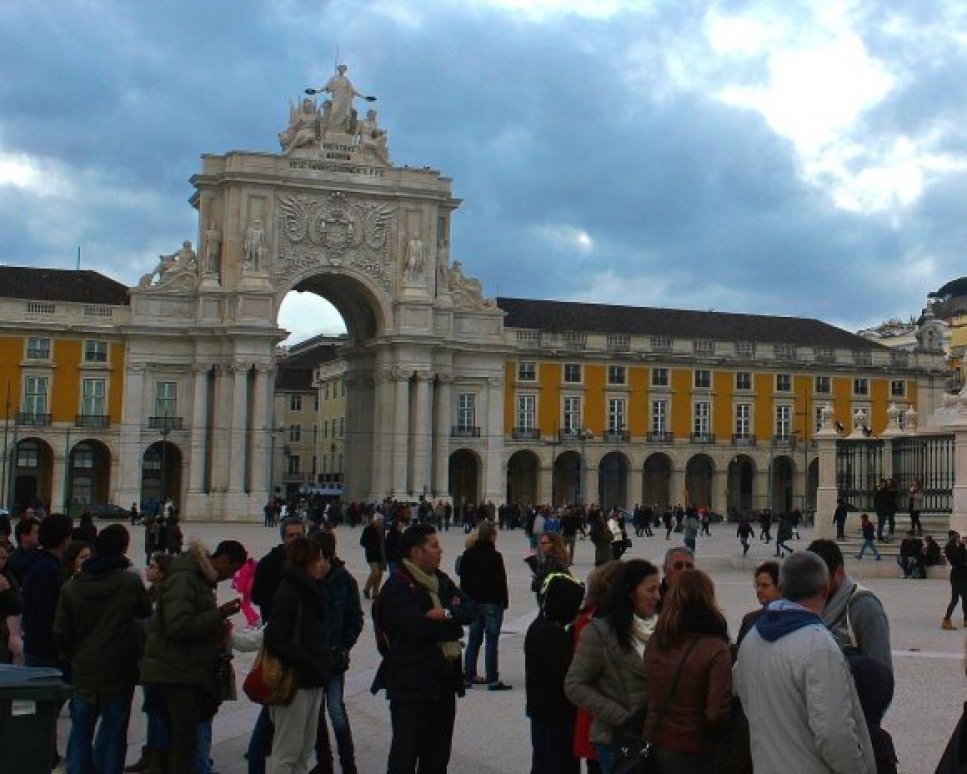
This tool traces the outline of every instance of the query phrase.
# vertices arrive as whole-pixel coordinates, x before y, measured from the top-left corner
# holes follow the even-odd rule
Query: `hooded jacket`
[[[53,622],[62,582],[62,567],[59,558],[42,547],[38,547],[27,552],[23,561],[23,580],[21,590],[23,605],[23,617],[22,621],[24,648],[25,655],[45,660],[52,663],[57,661],[57,650],[53,637]]]
[[[321,585],[307,575],[305,571],[286,562],[282,565],[280,581],[272,605],[273,615],[265,628],[264,643],[267,650],[278,658],[282,664],[295,670],[297,688],[316,688],[325,685],[331,676],[327,604],[326,594]]]
[[[129,569],[130,563],[125,557],[93,557],[84,562],[80,573],[63,585],[55,615],[53,633],[60,653],[71,665],[71,683],[81,695],[115,696],[131,691],[137,680],[143,640],[135,620],[147,618],[151,612],[151,603],[140,577]]]
[[[797,604],[781,600],[770,604],[742,642],[734,672],[735,685],[751,728],[783,729],[781,734],[753,733],[751,738],[753,763],[757,772],[807,771],[813,774],[876,774],[876,765],[864,716],[846,659],[819,616]]]
[[[203,545],[194,541],[188,551],[175,559],[168,577],[164,580],[149,627],[149,632],[141,669],[142,682],[146,684],[195,685],[217,701],[221,695],[216,670],[220,651],[219,641],[223,625],[223,618],[217,606],[215,592],[217,574]]]
[[[860,586],[848,575],[837,591],[827,602],[822,617],[824,622],[841,648],[854,648],[864,655],[876,660],[893,672],[889,622],[881,602],[873,592]]]
[[[330,647],[348,653],[356,643],[363,627],[363,613],[359,597],[358,585],[341,560],[335,557],[331,560],[331,568],[322,581],[321,586],[327,596],[328,634]],[[340,666],[348,667],[348,658],[339,657]]]

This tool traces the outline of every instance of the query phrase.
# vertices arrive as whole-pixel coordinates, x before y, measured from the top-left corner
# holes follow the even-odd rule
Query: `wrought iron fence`
[[[869,512],[873,510],[873,494],[878,483],[883,476],[883,464],[884,442],[876,440],[851,440],[843,439],[836,442],[836,478],[838,494],[853,508]]]
[[[892,441],[892,464],[893,478],[900,494],[898,506],[901,511],[907,510],[908,504],[907,492],[915,480],[920,480],[924,488],[923,512],[951,513],[955,463],[955,444],[953,435],[931,435],[899,438]]]

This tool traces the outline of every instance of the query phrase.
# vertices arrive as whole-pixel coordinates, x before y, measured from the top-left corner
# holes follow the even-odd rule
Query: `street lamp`
[[[275,458],[275,439],[277,434],[285,432],[286,428],[281,426],[267,429],[270,436],[270,449],[267,487],[269,499],[274,499],[274,480]]]
[[[593,433],[584,426],[576,430],[576,435],[580,443],[580,455],[578,489],[578,501],[580,505],[586,505],[586,494],[584,490],[584,483],[586,476],[586,441],[593,438]]]
[[[167,470],[166,458],[167,454],[167,437],[171,430],[167,415],[165,415],[162,420],[159,430],[161,437],[161,461],[160,502],[160,511],[163,515],[166,501],[166,496],[167,482],[166,480]]]

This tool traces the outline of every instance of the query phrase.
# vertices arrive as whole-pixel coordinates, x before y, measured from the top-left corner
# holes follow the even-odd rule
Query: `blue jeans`
[[[862,545],[860,552],[857,556],[858,560],[862,558],[867,548],[871,548],[874,555],[877,560],[881,558],[878,552],[875,544],[873,539],[865,539]]]
[[[197,757],[196,774],[212,774],[211,760],[210,756],[212,741],[212,727],[213,719],[209,718],[199,722],[197,729]]]
[[[328,711],[332,725],[341,769],[345,771],[355,771],[354,745],[344,699],[345,671],[333,675],[325,689],[324,699],[319,712],[319,730],[317,734],[316,751],[317,764],[332,760],[332,751],[328,733],[325,727],[325,715]]]
[[[478,615],[469,625],[468,642],[465,655],[465,675],[469,678],[477,677],[477,663],[480,647],[486,634],[485,665],[486,683],[497,683],[499,678],[498,661],[498,646],[503,616],[503,609],[500,605],[492,603],[478,604]]]
[[[103,701],[92,701],[77,696],[73,697],[70,705],[71,723],[66,752],[66,769],[69,774],[120,774],[124,767],[127,749],[127,734],[133,693],[129,692],[121,696]]]
[[[248,760],[248,774],[265,774],[266,757],[270,754],[273,736],[273,727],[269,715],[267,707],[263,706],[254,725],[246,755]]]
[[[613,746],[596,743],[593,744],[597,753],[597,761],[602,774],[613,774],[615,762],[614,750]]]

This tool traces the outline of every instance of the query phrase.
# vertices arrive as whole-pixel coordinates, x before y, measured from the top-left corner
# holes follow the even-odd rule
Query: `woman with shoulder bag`
[[[731,676],[731,655],[725,618],[716,605],[712,580],[700,569],[683,573],[666,595],[654,633],[645,651],[644,666],[649,689],[647,715],[643,734],[653,745],[652,756],[657,774],[702,774],[716,769],[715,761],[717,733],[730,717],[732,697]]]
[[[329,659],[327,620],[327,602],[318,582],[329,571],[329,564],[323,556],[318,542],[300,536],[286,546],[280,582],[272,603],[272,613],[264,633],[264,648],[293,674],[295,687],[292,699],[288,704],[269,706],[269,715],[275,730],[267,770],[273,774],[308,771],[315,744],[319,713],[325,686],[332,674]]]
[[[565,681],[565,692],[569,700],[592,715],[590,738],[594,744],[602,774],[614,774],[618,748],[638,745],[642,743],[641,731],[650,688],[645,673],[643,655],[655,622],[655,613],[659,598],[659,577],[657,567],[644,560],[635,559],[619,566],[598,617],[592,620],[584,629]]]

